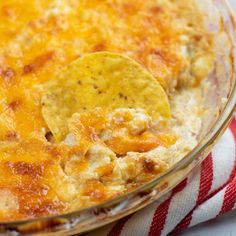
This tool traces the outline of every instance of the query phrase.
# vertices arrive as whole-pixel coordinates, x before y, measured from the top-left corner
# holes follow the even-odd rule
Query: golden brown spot
[[[13,69],[9,68],[7,68],[7,69],[2,71],[2,74],[4,78],[6,78],[10,79],[14,77],[15,75],[15,73]]]
[[[24,75],[35,72],[44,66],[48,61],[52,60],[54,56],[54,52],[50,51],[52,52],[48,52],[37,57],[30,63],[29,64],[24,66],[23,71],[23,73]]]
[[[155,162],[152,160],[150,159],[145,158],[141,159],[143,167],[145,172],[150,173],[154,172],[155,168]]]
[[[53,157],[56,158],[56,157],[60,157],[62,155],[63,151],[64,150],[59,148],[61,147],[54,145],[48,145],[44,147],[44,150],[48,153]]]
[[[198,42],[202,39],[202,35],[195,35],[194,38],[194,40]]]
[[[94,50],[95,52],[104,51],[106,48],[106,44],[104,43],[100,43],[96,45],[95,44]]]
[[[152,54],[155,55],[158,60],[174,70],[177,65],[180,66],[176,60],[176,56],[170,54],[172,53],[161,49],[152,49]]]
[[[150,8],[150,10],[153,14],[157,14],[163,12],[163,11],[162,7],[158,6],[154,6]]]
[[[61,211],[62,211],[65,206],[63,203],[56,198],[52,199],[48,199],[47,195],[48,195],[49,190],[50,190],[48,186],[39,183],[32,180],[33,182],[30,183],[26,185],[27,184],[18,185],[15,189],[15,190],[18,194],[20,208],[19,211],[24,217],[28,218],[32,218],[40,216],[46,216],[54,214],[56,214]]]
[[[27,74],[33,72],[33,71],[35,67],[35,65],[33,64],[29,64],[25,66],[24,66],[23,70],[23,74]]]
[[[0,67],[0,75],[3,79],[6,86],[9,86],[13,84],[14,82],[15,72],[12,68],[2,69]]]
[[[152,54],[153,54],[160,58],[161,61],[165,61],[167,58],[166,54],[163,50],[159,49],[152,49]]]
[[[11,102],[8,104],[8,106],[11,110],[16,111],[19,107],[21,103],[20,100],[16,100]]]
[[[6,140],[11,141],[15,141],[19,140],[19,134],[15,131],[8,131],[6,134]]]
[[[6,167],[10,168],[10,170],[14,173],[12,174],[19,175],[26,175],[31,176],[37,178],[41,176],[42,176],[44,170],[42,165],[36,164],[32,164],[24,162],[6,162]]]
[[[33,205],[25,206],[20,210],[22,211],[30,217],[45,216],[57,214],[62,207],[63,206],[62,203],[55,199],[56,200],[43,200],[38,202],[38,204]]]

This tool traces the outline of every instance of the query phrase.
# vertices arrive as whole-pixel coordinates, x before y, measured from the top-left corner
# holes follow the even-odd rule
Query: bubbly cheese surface
[[[176,160],[196,145],[193,130],[177,125],[177,143],[168,137],[162,136],[162,142],[146,133],[139,142],[133,138],[148,129],[151,119],[143,112],[135,111],[125,126],[130,132],[129,136],[125,134],[126,139],[121,140],[122,135],[112,136],[109,128],[100,133],[101,142],[86,146],[86,155],[82,152],[75,135],[69,134],[64,142],[59,144],[51,142],[49,130],[42,116],[41,109],[42,84],[54,78],[60,71],[62,67],[85,54],[100,51],[108,51],[121,53],[131,57],[148,69],[170,94],[176,88],[197,86],[209,71],[212,64],[211,37],[202,30],[200,17],[192,1],[170,0],[69,0],[9,0],[0,2],[0,192],[0,221],[32,218],[57,214],[93,205],[117,196],[147,181],[166,170],[170,165],[171,152],[177,153]],[[193,113],[188,111],[188,119],[179,114],[172,119],[175,125],[190,119],[199,128],[199,116],[201,109],[197,107]],[[124,146],[116,144],[131,142],[127,152]],[[174,107],[179,110],[181,106],[173,99]],[[184,142],[184,137],[189,137],[189,143]],[[182,129],[187,129],[181,138]],[[191,95],[194,99],[200,96]],[[188,102],[189,98],[180,101]],[[175,108],[171,111],[175,114]]]

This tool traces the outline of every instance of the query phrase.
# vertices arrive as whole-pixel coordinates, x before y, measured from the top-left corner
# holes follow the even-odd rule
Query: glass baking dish
[[[128,193],[122,196],[95,206],[81,210],[65,214],[49,217],[28,220],[0,223],[0,234],[7,235],[73,235],[83,233],[112,222],[136,211],[146,206],[156,200],[161,200],[161,197],[183,180],[188,175],[193,174],[193,169],[201,163],[211,150],[213,146],[223,133],[230,121],[236,106],[236,78],[235,74],[236,70],[236,23],[228,5],[225,0],[195,0],[197,5],[202,12],[206,29],[210,34],[214,34],[215,42],[215,48],[217,52],[213,71],[204,82],[202,88],[202,95],[204,99],[205,107],[207,111],[203,119],[203,123],[201,131],[198,137],[199,143],[193,150],[164,174]]]

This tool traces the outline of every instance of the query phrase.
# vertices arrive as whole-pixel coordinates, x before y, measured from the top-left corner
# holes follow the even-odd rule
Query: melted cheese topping
[[[0,51],[0,74],[2,79],[0,83],[0,95],[1,99],[0,108],[0,139],[10,139],[14,136],[25,138],[35,131],[39,132],[46,126],[41,115],[40,102],[40,84],[54,77],[56,73],[59,73],[62,66],[67,64],[85,53],[103,50],[123,53],[134,58],[148,68],[166,88],[171,88],[177,83],[176,78],[184,69],[188,62],[181,51],[189,51],[192,44],[180,42],[185,35],[185,41],[190,41],[193,33],[188,25],[188,20],[183,19],[178,8],[178,4],[167,4],[163,5],[162,1],[149,0],[145,1],[124,1],[120,0],[86,1],[71,1],[51,1],[47,4],[42,1],[9,1],[13,3],[0,3],[0,21],[3,22],[0,37],[1,46]],[[207,41],[208,37],[204,35],[195,40]],[[208,45],[201,44],[203,51]],[[29,10],[25,10],[25,5],[29,4]],[[201,48],[200,47],[198,54],[201,54]],[[13,134],[14,130],[18,133]]]
[[[96,108],[95,110],[88,112],[80,113],[75,113],[72,117],[69,123],[69,128],[77,141],[80,148],[81,152],[86,153],[90,146],[97,143],[104,144],[119,156],[123,156],[130,152],[146,152],[159,146],[169,147],[171,145],[175,143],[176,139],[175,135],[171,134],[156,132],[152,130],[157,129],[156,125],[152,124],[152,118],[142,109],[132,109],[124,108],[116,109],[112,112],[107,112],[100,108]]]
[[[81,147],[74,145],[74,138],[67,137],[66,144],[52,144],[45,139],[45,135],[48,130],[41,113],[41,100],[42,84],[51,79],[59,72],[63,66],[86,53],[98,51],[109,51],[123,53],[135,59],[153,73],[168,92],[177,86],[196,85],[209,71],[212,59],[210,49],[211,38],[202,32],[200,25],[201,20],[198,15],[192,1],[134,0],[66,0],[11,0],[0,2],[0,156],[0,196],[2,200],[0,207],[0,220],[10,220],[50,215],[86,206],[103,201],[116,196],[164,171],[168,168],[168,164],[151,153],[129,153],[123,158],[116,158],[115,152],[122,154],[132,151],[147,151],[160,144],[160,138],[146,136],[141,139],[135,140],[128,136],[131,149],[124,150],[125,145],[118,147],[115,138],[109,145],[111,149],[99,144],[89,145],[88,156],[81,155]],[[129,124],[132,135],[145,130],[149,120],[142,121],[143,113],[133,117],[133,124]],[[167,137],[162,138],[162,146],[167,147],[166,143],[171,142]],[[140,150],[140,144],[146,140],[153,140]],[[104,140],[109,140],[109,133],[103,133]]]

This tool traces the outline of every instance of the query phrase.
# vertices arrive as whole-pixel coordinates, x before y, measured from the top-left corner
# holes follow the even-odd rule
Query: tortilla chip
[[[42,99],[42,111],[44,118],[57,141],[61,141],[68,133],[68,119],[76,112],[87,111],[98,107],[105,108],[109,110],[122,107],[127,108],[143,108],[154,118],[161,116],[168,118],[170,117],[170,108],[167,96],[158,81],[146,70],[140,65],[130,58],[118,54],[106,52],[99,52],[86,55],[73,62],[62,70],[58,77],[53,79],[45,85],[44,92]]]

